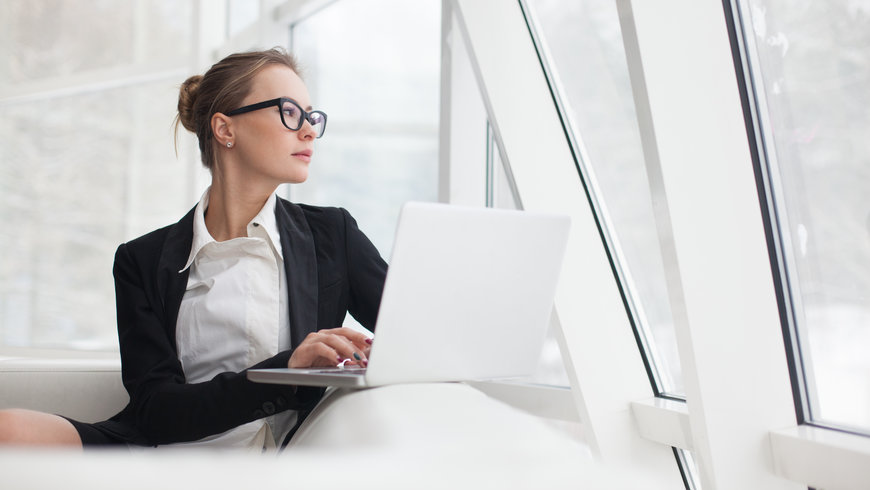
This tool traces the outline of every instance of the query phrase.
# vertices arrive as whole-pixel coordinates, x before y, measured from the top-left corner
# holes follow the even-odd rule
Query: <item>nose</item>
[[[299,139],[306,140],[312,140],[316,138],[316,132],[310,122],[306,118],[303,122],[302,127],[297,131],[297,135]]]

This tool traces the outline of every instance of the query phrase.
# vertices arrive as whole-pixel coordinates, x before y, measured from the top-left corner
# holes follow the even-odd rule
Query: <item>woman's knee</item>
[[[22,411],[15,409],[7,409],[3,410],[0,410],[0,443],[14,443],[21,439],[23,435],[21,429],[23,423],[25,423],[22,417]]]

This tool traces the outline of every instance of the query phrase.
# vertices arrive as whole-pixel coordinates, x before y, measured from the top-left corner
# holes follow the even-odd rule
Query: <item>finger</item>
[[[349,342],[354,346],[355,352],[359,355],[360,359],[356,359],[353,355],[353,353],[349,353],[348,357],[350,357],[354,360],[358,361],[367,358],[371,341],[366,335],[356,330],[344,327],[339,328],[321,330],[316,333],[320,334],[329,335],[334,335],[342,338]],[[341,353],[343,352],[339,349],[336,349]],[[335,344],[330,344],[334,346],[335,348]]]
[[[325,343],[307,339],[295,349],[288,363],[288,367],[293,368],[320,367],[337,365],[342,359],[335,350]]]
[[[354,344],[357,348],[361,350],[372,343],[366,341],[370,338],[366,334],[350,328],[344,327],[340,327],[338,328],[321,330],[318,332],[328,333],[342,336]]]
[[[352,342],[343,336],[330,333],[322,334],[319,340],[334,349],[338,354],[340,356],[359,362],[367,359],[363,349],[359,348]]]
[[[351,329],[345,328],[338,328],[334,329],[325,329],[308,334],[298,349],[302,349],[310,344],[321,343],[325,344],[332,348],[339,357],[349,359],[358,363],[367,362],[367,350],[365,349],[369,344],[366,340],[365,335]],[[360,346],[350,340],[351,338],[362,341]],[[303,362],[303,357],[299,356],[300,363]]]

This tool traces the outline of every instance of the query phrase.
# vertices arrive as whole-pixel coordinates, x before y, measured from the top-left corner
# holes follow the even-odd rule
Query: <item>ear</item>
[[[211,119],[211,129],[217,143],[222,147],[226,146],[227,142],[233,142],[234,136],[232,122],[231,118],[221,113],[215,113]]]

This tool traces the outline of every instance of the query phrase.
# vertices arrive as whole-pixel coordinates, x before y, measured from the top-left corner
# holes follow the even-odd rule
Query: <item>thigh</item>
[[[9,409],[0,411],[0,444],[37,445],[49,445],[68,446],[82,448],[82,442],[77,430],[68,420],[56,415],[24,409]]]

